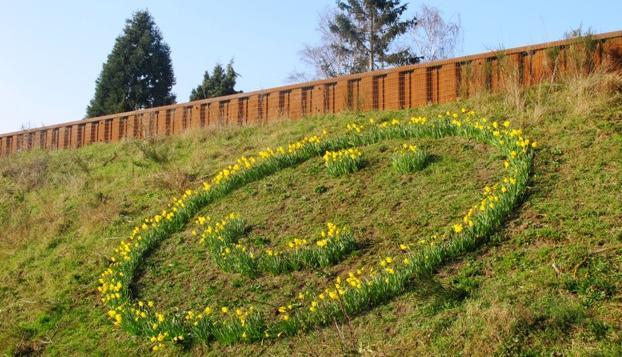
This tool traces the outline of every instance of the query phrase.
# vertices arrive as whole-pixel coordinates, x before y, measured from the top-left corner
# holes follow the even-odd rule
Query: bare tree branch
[[[350,7],[360,7],[357,1],[339,2],[338,8],[329,8],[320,14],[317,30],[320,35],[319,45],[313,46],[306,43],[299,54],[302,61],[311,69],[312,73],[293,71],[285,80],[290,83],[301,81],[334,77],[368,70],[373,57],[369,55],[371,43],[376,43],[389,51],[381,51],[373,61],[381,68],[389,64],[402,64],[413,63],[421,59],[429,61],[452,57],[461,43],[461,26],[459,16],[445,20],[438,9],[424,4],[420,7],[413,21],[406,21],[390,28],[373,28],[361,38],[354,36],[351,40],[348,36],[349,44],[344,43],[344,39],[337,34],[338,29],[343,37],[356,30],[350,26],[362,28],[374,22],[364,16],[345,19],[342,12]],[[378,21],[386,20],[382,16],[397,16],[398,12],[388,13],[378,12]],[[397,36],[403,31],[407,32],[402,36]]]
[[[457,47],[461,41],[461,27],[459,15],[455,21],[443,19],[439,9],[426,5],[422,5],[417,14],[417,23],[412,32],[412,45],[418,55],[422,56],[424,61],[430,61],[448,58],[454,56]]]

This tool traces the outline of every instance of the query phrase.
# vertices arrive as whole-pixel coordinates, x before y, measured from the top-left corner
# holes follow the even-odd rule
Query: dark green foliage
[[[112,51],[109,55],[96,82],[95,94],[87,108],[87,116],[91,117],[146,108],[171,104],[175,102],[175,95],[170,92],[175,81],[170,55],[170,48],[163,40],[161,34],[150,13],[144,9],[134,13],[131,19],[127,20],[123,33],[116,40]]]
[[[212,71],[212,75],[210,76],[209,72],[205,71],[203,82],[196,88],[192,90],[189,101],[192,101],[215,97],[239,93],[242,91],[235,91],[236,78],[240,75],[233,69],[233,61],[230,61],[225,70],[221,64],[217,64]]]
[[[414,55],[409,48],[390,50],[395,40],[416,24],[415,17],[402,20],[408,4],[401,4],[399,0],[340,0],[337,5],[339,11],[330,22],[329,29],[338,40],[331,44],[332,49],[352,59],[350,72],[354,73],[372,70],[390,65],[400,65],[417,63],[421,58]]]

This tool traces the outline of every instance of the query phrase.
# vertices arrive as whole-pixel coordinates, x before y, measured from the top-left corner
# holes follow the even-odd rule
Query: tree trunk
[[[373,6],[374,5],[370,5],[369,12],[370,10],[370,17],[369,38],[369,70],[372,71],[375,69],[374,60],[374,54],[375,50],[374,41],[374,20],[375,12]]]

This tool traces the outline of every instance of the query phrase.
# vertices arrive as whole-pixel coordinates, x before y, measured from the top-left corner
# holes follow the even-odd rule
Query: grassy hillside
[[[528,90],[480,96],[464,102],[394,113],[383,112],[316,117],[261,126],[195,132],[151,142],[133,142],[90,146],[79,150],[23,153],[0,161],[0,346],[0,352],[10,354],[78,355],[82,354],[135,355],[147,353],[153,344],[113,327],[96,291],[98,276],[107,266],[114,248],[145,218],[157,213],[187,189],[194,188],[240,156],[254,154],[265,147],[283,145],[311,134],[343,132],[348,123],[395,117],[427,116],[467,107],[491,118],[508,119],[539,144],[528,191],[520,205],[488,242],[414,285],[412,290],[371,311],[300,335],[257,343],[227,346],[194,344],[186,349],[166,349],[168,354],[302,354],[306,355],[423,353],[428,354],[593,354],[616,355],[622,354],[622,95],[619,76],[596,74],[566,79],[559,84],[545,84]],[[390,169],[389,156],[404,140],[385,141],[364,147],[365,165],[360,171],[344,177],[327,176],[321,157],[244,186],[204,209],[203,214],[219,218],[230,212],[240,212],[249,225],[248,239],[259,245],[283,244],[290,238],[314,235],[329,221],[350,227],[362,247],[342,262],[327,268],[250,279],[238,274],[222,272],[193,240],[194,224],[164,241],[143,263],[133,288],[138,299],[151,300],[168,311],[195,308],[209,301],[221,306],[253,304],[269,310],[288,302],[300,291],[322,286],[335,277],[362,264],[376,264],[378,257],[399,253],[399,244],[417,243],[462,219],[462,213],[480,198],[482,188],[500,180],[499,155],[486,146],[461,138],[409,140],[430,153],[432,159],[421,172],[400,176]]]

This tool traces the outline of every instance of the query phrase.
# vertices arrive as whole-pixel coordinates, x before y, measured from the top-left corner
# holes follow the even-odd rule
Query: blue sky
[[[306,70],[298,54],[304,43],[314,43],[318,36],[315,30],[319,12],[335,4],[335,0],[193,1],[150,1],[128,0],[86,1],[14,1],[0,0],[0,41],[2,48],[0,55],[0,133],[82,118],[94,90],[94,84],[102,65],[124,25],[125,20],[137,9],[149,8],[171,49],[177,84],[174,88],[178,101],[187,101],[190,91],[201,81],[204,70],[212,68],[214,64],[234,58],[236,70],[243,76],[238,80],[238,88],[247,91],[281,85],[292,70]],[[559,39],[565,31],[580,25],[598,32],[621,30],[622,1],[611,0],[573,1],[467,1],[429,0],[427,4],[438,7],[446,17],[460,16],[463,30],[463,43],[457,54],[471,54],[493,49],[506,48]],[[414,11],[422,2],[412,1],[409,10]]]

